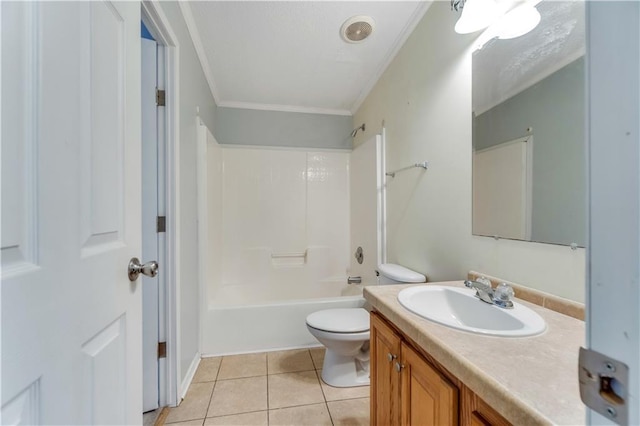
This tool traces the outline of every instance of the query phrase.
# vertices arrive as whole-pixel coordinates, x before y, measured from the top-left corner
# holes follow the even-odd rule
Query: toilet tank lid
[[[426,281],[426,277],[424,275],[397,264],[382,264],[378,266],[378,271],[383,275],[396,281],[404,282],[409,283],[421,283]]]

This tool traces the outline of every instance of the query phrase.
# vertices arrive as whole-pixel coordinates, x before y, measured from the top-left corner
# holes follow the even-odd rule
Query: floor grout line
[[[222,366],[223,358],[225,357],[221,357],[216,374],[216,381],[217,383],[218,379]]]
[[[317,369],[315,370],[317,379],[318,379],[320,388],[323,395],[324,400],[324,404],[327,410],[328,415],[332,426],[334,425],[334,422],[328,404],[328,400],[321,382],[322,382],[322,379]]]
[[[324,402],[327,403],[327,398],[323,386],[322,388],[322,383],[320,383],[322,379],[321,378],[319,375],[317,370],[315,370],[316,376],[319,382],[319,384],[322,394],[323,394]]]
[[[265,356],[267,365],[266,368],[266,373],[267,373],[266,378],[266,382],[267,390],[266,388],[267,406],[267,426],[269,426],[270,422],[269,413],[270,406],[269,397],[269,371],[268,354]]]
[[[269,376],[275,376],[287,374],[292,374],[309,372],[318,371],[313,369],[309,370],[308,369],[306,370],[297,370],[293,371],[281,372],[277,373],[269,374]]]
[[[214,392],[217,385],[217,381],[215,381],[211,393],[209,400],[209,403],[207,404],[207,408],[204,414],[204,418],[206,419],[212,402]],[[204,419],[203,421],[203,426],[204,424]]]
[[[328,404],[325,400],[325,405],[331,422],[332,426],[334,425],[334,423],[332,415],[330,410],[328,406]]]
[[[322,401],[310,402],[299,403],[294,405],[286,405],[288,406],[270,408],[270,410],[276,410],[285,408],[302,407],[300,406],[315,405],[325,403],[326,403],[326,400]]]
[[[211,419],[224,417],[235,416],[246,414],[256,413],[263,412],[267,412],[270,410],[266,409],[257,409],[259,410],[242,411],[244,412],[227,414],[212,416],[208,416],[204,419]]]
[[[274,411],[286,409],[303,407],[316,405],[323,404],[323,402],[316,402],[312,403],[305,403],[297,405],[281,407],[271,409],[268,411]]]
[[[178,423],[182,423],[187,422],[200,420],[199,416],[195,418],[192,418],[184,419],[177,421],[169,423],[163,423],[163,425],[172,425]],[[204,423],[204,418],[203,421]]]

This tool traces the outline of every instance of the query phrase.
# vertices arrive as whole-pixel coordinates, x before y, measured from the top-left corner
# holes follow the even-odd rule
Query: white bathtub
[[[234,286],[214,295],[203,318],[202,355],[207,356],[256,352],[284,349],[320,346],[319,342],[308,332],[305,322],[306,316],[318,310],[336,308],[361,307],[365,305],[361,285],[348,285],[341,281],[313,285],[312,291],[302,285],[299,291],[288,291],[289,296],[288,300],[282,300],[281,291],[275,291],[272,285],[267,289],[259,285]],[[254,302],[250,305],[238,303],[242,300],[247,300],[248,292]],[[280,300],[272,300],[276,293]],[[305,294],[303,299],[295,298]]]

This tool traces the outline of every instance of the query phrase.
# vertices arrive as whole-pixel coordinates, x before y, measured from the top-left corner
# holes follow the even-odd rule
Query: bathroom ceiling
[[[430,2],[417,1],[217,1],[180,3],[214,97],[218,106],[350,115],[357,109],[391,60],[429,7]],[[340,38],[340,28],[345,21],[355,15],[369,15],[375,22],[375,29],[370,37],[358,44],[348,44]]]

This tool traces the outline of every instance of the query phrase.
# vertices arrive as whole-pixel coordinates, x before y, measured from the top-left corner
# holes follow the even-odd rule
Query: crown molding
[[[200,35],[188,1],[177,1],[179,7],[184,19],[198,58],[206,80],[213,98],[216,105],[220,105],[220,99],[215,81],[212,74],[210,65],[207,59]]]
[[[218,107],[259,110],[283,112],[305,113],[312,114],[336,115],[345,116],[352,116],[351,111],[339,109],[329,109],[297,106],[254,103],[230,101],[223,101],[218,104]]]
[[[393,47],[387,57],[378,70],[372,77],[367,84],[362,90],[350,110],[351,114],[355,115],[357,111],[388,67],[396,56],[397,54],[430,7],[433,3],[433,1],[423,1],[416,9],[405,27],[396,40]]]

